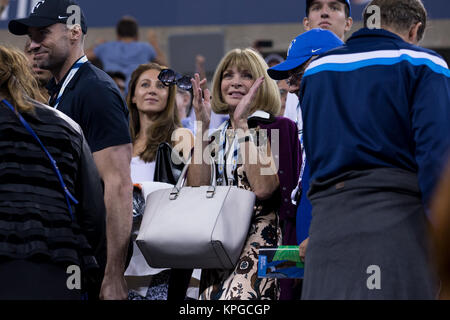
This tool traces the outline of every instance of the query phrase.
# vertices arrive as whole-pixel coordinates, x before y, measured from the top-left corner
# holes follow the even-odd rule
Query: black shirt
[[[89,62],[85,62],[80,68],[73,78],[68,84],[62,96],[57,109],[61,111],[70,117],[79,124],[83,131],[92,152],[96,152],[109,147],[118,145],[127,144],[131,142],[129,131],[128,118],[128,110],[124,101],[115,83],[106,73],[94,66]],[[56,98],[67,75],[57,85],[54,78],[46,85],[51,98],[49,104],[54,107]]]

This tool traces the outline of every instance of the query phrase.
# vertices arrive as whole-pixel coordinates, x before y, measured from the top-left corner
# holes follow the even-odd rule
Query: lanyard
[[[303,128],[299,127],[301,116],[301,114],[300,101],[297,106],[297,115],[295,123],[296,123],[298,131],[298,135],[300,143],[300,149],[302,153],[302,160],[299,177],[298,182],[296,188],[292,191],[291,196],[291,200],[292,204],[297,205],[300,200],[302,191],[302,181],[304,172],[306,165],[306,152],[303,143]],[[302,125],[303,127],[303,123],[302,121]]]
[[[295,122],[297,126],[299,139],[300,143],[300,149],[302,153],[302,161],[299,178],[298,185],[301,185],[301,183],[306,164],[306,154],[303,143],[303,128],[302,128],[300,128],[301,111],[300,102],[299,102],[296,109],[297,111],[297,115],[296,120]],[[303,121],[301,121],[302,125],[302,127],[303,127]]]
[[[88,61],[87,57],[85,55],[79,59],[72,67],[69,72],[59,92],[56,100],[53,106],[56,110],[58,106],[64,92],[67,86],[72,79],[78,71],[82,65]]]
[[[218,182],[221,183],[225,180],[224,171],[224,167],[226,163],[231,151],[232,153],[232,158],[231,162],[232,174],[228,179],[234,181],[234,175],[238,162],[239,157],[240,145],[235,134],[234,139],[230,141],[230,145],[227,152],[225,154],[227,143],[226,134],[228,130],[232,130],[234,133],[234,129],[229,129],[231,126],[231,120],[227,120],[229,121],[224,122],[223,127],[220,132],[219,140],[218,159],[218,171],[219,175],[218,178]],[[258,110],[248,117],[248,119],[255,117],[266,119],[270,119],[270,114],[262,110]]]
[[[13,112],[18,116],[22,124],[25,128],[34,138],[38,142],[45,153],[49,159],[52,166],[54,170],[63,189],[67,204],[72,220],[74,219],[70,203],[71,199],[74,204],[78,204],[78,202],[69,191],[65,184],[56,162],[45,147],[39,138],[23,117],[18,113],[16,113],[14,107],[5,99],[1,101]]]
[[[305,149],[303,143],[303,134],[302,129],[299,133],[300,147],[301,147],[302,155],[302,161],[300,173],[299,178],[299,184],[301,184],[302,179],[306,164],[306,154]]]
[[[218,158],[218,166],[219,180],[220,182],[224,181],[224,167],[229,154],[232,152],[232,163],[231,163],[233,175],[231,175],[230,179],[234,180],[234,172],[237,166],[239,152],[240,146],[236,138],[230,143],[230,147],[228,148],[228,152],[225,152],[227,143],[226,135],[228,130],[233,130],[228,128],[232,125],[229,119],[222,129],[220,133],[219,143]]]
[[[303,125],[302,115],[300,103],[299,101],[296,108],[296,113],[295,122],[299,131],[299,134],[302,131]]]

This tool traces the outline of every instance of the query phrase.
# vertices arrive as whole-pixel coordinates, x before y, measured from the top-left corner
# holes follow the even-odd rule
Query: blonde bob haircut
[[[223,57],[218,66],[213,77],[211,106],[213,111],[218,114],[228,114],[229,110],[229,106],[224,101],[221,91],[221,85],[223,73],[230,68],[235,67],[239,70],[247,70],[252,76],[254,80],[264,75],[265,80],[257,92],[254,100],[250,108],[250,114],[258,110],[262,110],[276,116],[279,112],[281,107],[281,100],[279,90],[275,81],[268,76],[267,72],[268,66],[260,54],[250,48],[244,49],[234,49],[230,51]]]

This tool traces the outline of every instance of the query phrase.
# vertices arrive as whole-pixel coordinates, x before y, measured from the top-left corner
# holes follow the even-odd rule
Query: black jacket
[[[106,262],[106,242],[105,219],[106,213],[103,196],[103,187],[91,153],[79,125],[62,113],[45,105],[35,102],[34,112],[21,112],[24,119],[28,122],[56,162],[67,187],[79,202],[72,209],[75,219],[71,220],[63,191],[49,160],[38,144],[13,112],[4,105],[0,105],[0,259],[37,259],[65,265],[78,264],[85,270],[98,268],[97,261],[103,270]]]

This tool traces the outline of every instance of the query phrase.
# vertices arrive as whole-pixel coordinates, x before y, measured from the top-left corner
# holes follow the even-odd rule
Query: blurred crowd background
[[[86,16],[89,28],[86,41],[86,49],[94,47],[104,42],[116,40],[116,24],[124,16],[133,16],[139,24],[139,40],[149,42],[165,56],[167,64],[178,72],[191,75],[197,71],[198,63],[203,63],[207,78],[211,80],[213,72],[224,53],[234,48],[255,47],[266,57],[272,54],[277,54],[285,58],[287,48],[291,40],[304,31],[302,21],[305,15],[305,2],[296,0],[229,0],[225,1],[215,0],[197,0],[189,1],[173,0],[169,1],[115,0],[80,0],[79,2]],[[428,11],[430,24],[421,46],[432,49],[440,54],[449,64],[450,60],[450,0],[423,0]],[[7,31],[7,22],[11,19],[25,17],[39,0],[0,0],[8,4],[0,17],[0,43],[24,48],[26,37],[15,37]],[[368,0],[353,0],[352,5],[352,15],[355,22],[351,31],[346,34],[346,39],[362,26],[361,13]],[[199,60],[199,55],[204,58]]]

